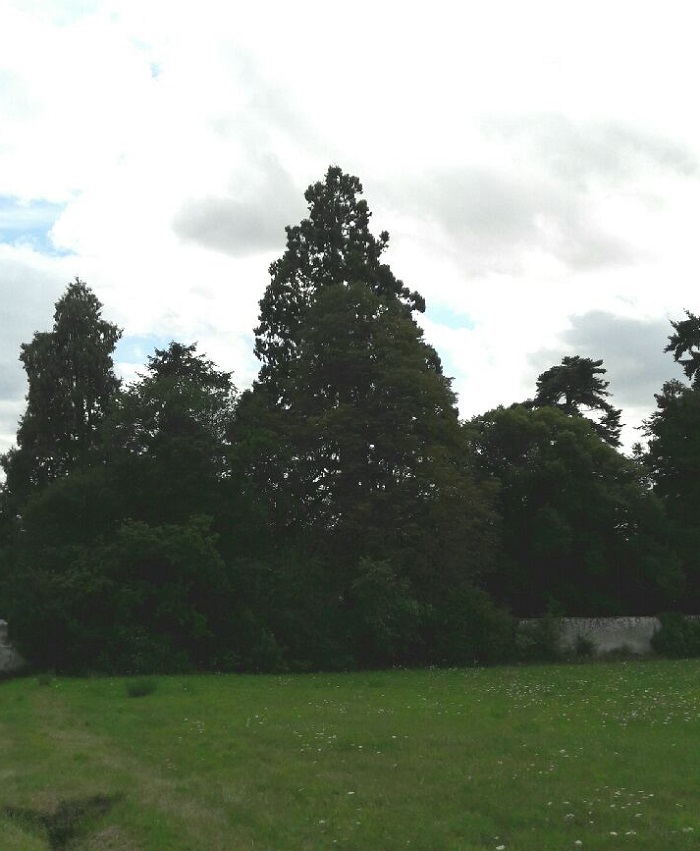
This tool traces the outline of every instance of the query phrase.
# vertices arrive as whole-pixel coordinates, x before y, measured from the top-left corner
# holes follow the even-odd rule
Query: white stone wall
[[[651,652],[651,638],[660,627],[660,621],[654,617],[612,617],[608,618],[561,618],[560,648],[566,651],[575,650],[577,638],[582,637],[593,641],[595,655],[600,655],[613,651],[626,649],[636,654],[643,655]]]
[[[14,648],[10,644],[8,640],[7,622],[0,619],[0,674],[11,673],[19,670],[25,666],[26,662]]]

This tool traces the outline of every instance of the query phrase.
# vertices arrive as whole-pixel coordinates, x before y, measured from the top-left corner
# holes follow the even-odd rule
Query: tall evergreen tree
[[[270,384],[275,377],[286,374],[299,343],[304,315],[316,293],[330,284],[362,283],[378,296],[392,296],[409,310],[425,310],[424,300],[418,293],[409,291],[381,259],[390,238],[384,230],[377,239],[369,230],[370,213],[365,200],[359,198],[363,188],[358,178],[344,173],[338,166],[328,168],[324,181],[313,184],[305,193],[310,215],[297,225],[286,227],[287,247],[284,255],[270,266],[270,282],[260,303],[259,325],[255,330],[255,354],[261,361],[260,381]]]
[[[17,446],[0,459],[6,474],[5,496],[16,511],[30,494],[75,467],[96,446],[100,423],[113,404],[119,387],[119,381],[114,373],[112,355],[122,332],[118,327],[102,318],[102,304],[86,284],[76,278],[56,304],[52,332],[36,332],[31,343],[22,345],[20,357],[28,378],[27,407],[18,427]]]
[[[183,522],[194,513],[214,515],[222,479],[227,478],[230,431],[236,400],[236,391],[229,373],[218,370],[205,356],[196,354],[196,345],[187,345],[172,341],[167,349],[157,350],[148,359],[147,373],[121,393],[105,429],[105,447],[115,476],[122,482],[119,488],[131,504],[130,517],[165,522]]]
[[[254,390],[244,395],[239,406],[239,433],[250,445],[248,475],[256,483],[268,508],[274,534],[304,547],[332,568],[337,596],[353,612],[353,624],[361,622],[360,608],[369,606],[368,587],[386,604],[386,621],[416,631],[415,620],[396,613],[438,611],[448,596],[464,592],[489,563],[494,525],[490,489],[476,484],[470,472],[465,439],[459,425],[454,395],[434,349],[426,343],[411,311],[425,307],[421,296],[408,290],[379,259],[389,237],[384,232],[377,241],[368,231],[369,214],[365,202],[359,200],[360,182],[332,167],[322,182],[307,191],[311,215],[297,227],[287,229],[287,251],[271,268],[271,281],[262,300],[255,348],[263,364]],[[394,646],[401,643],[396,635],[381,640]]]

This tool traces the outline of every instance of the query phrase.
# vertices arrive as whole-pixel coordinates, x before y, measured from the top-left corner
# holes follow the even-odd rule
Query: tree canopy
[[[664,351],[672,353],[674,360],[682,366],[690,385],[677,380],[670,380],[664,384],[660,393],[656,395],[657,408],[645,422],[645,433],[648,440],[647,450],[642,459],[655,490],[666,506],[686,575],[684,609],[694,611],[700,603],[700,484],[700,319],[686,310],[686,319],[671,323],[674,330]]]
[[[502,555],[499,568],[489,577],[489,587],[496,599],[523,616],[543,615],[549,608],[568,615],[645,614],[678,603],[682,590],[682,577],[660,502],[641,485],[635,464],[603,441],[586,418],[566,415],[554,406],[534,409],[516,405],[488,412],[466,425],[481,472],[499,483],[498,507],[502,525]]]
[[[685,374],[692,386],[697,388],[700,384],[700,317],[686,310],[686,319],[675,322],[671,322],[674,332],[669,338],[669,342],[664,351],[672,353],[675,361],[681,365]]]
[[[215,511],[220,482],[229,475],[230,432],[236,403],[236,392],[230,373],[221,371],[203,355],[196,353],[196,346],[172,341],[167,349],[158,349],[148,358],[147,371],[121,393],[104,430],[105,451],[108,455],[113,469],[123,482],[118,489],[131,494],[132,506],[130,516],[167,522],[183,521],[193,515],[204,513],[212,515]]]
[[[310,214],[297,225],[286,227],[287,246],[283,256],[269,266],[270,282],[260,303],[259,323],[255,330],[255,354],[261,360],[260,381],[269,382],[276,373],[284,374],[292,362],[299,343],[304,315],[316,293],[324,287],[334,284],[362,283],[378,296],[393,296],[409,310],[424,311],[424,299],[416,292],[410,292],[381,259],[390,238],[384,230],[377,239],[369,230],[370,214],[365,200],[360,198],[362,186],[358,178],[344,173],[338,166],[331,166],[322,180],[310,186],[305,194]]]
[[[588,416],[596,432],[611,445],[616,447],[620,445],[620,421],[621,411],[613,407],[607,400],[610,394],[607,390],[609,383],[601,378],[607,371],[602,366],[603,361],[577,356],[565,356],[560,364],[552,367],[539,375],[537,382],[537,391],[534,399],[526,403],[529,407],[538,408],[546,406],[557,408],[569,416]],[[592,412],[598,412],[603,415],[599,418],[589,417]]]

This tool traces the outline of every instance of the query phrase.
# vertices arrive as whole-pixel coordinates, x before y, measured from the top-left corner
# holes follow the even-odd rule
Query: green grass
[[[472,849],[546,851],[569,849],[696,849],[700,838],[700,661],[654,662],[512,668],[385,672],[336,675],[160,677],[157,690],[138,701],[128,698],[126,679],[53,679],[48,687],[31,678],[0,683],[0,834],[3,851],[32,851],[51,847],[44,821],[62,808],[81,813],[64,848],[76,851],[208,851],[330,849],[468,851]],[[92,799],[111,802],[100,809],[79,804]]]

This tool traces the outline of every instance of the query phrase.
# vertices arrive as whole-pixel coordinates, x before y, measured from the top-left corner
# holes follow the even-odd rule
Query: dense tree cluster
[[[35,664],[67,671],[297,670],[402,664],[457,664],[512,658],[514,618],[553,612],[574,615],[651,614],[667,609],[696,610],[700,588],[700,354],[700,320],[692,314],[676,324],[667,350],[682,364],[690,383],[669,382],[657,397],[658,408],[646,425],[649,447],[631,459],[619,453],[620,411],[610,404],[602,361],[570,356],[539,375],[534,398],[460,423],[451,382],[413,316],[425,308],[423,298],[403,285],[382,260],[389,234],[373,235],[360,181],[334,167],[306,193],[308,217],[287,231],[286,250],[271,267],[254,338],[261,369],[252,388],[239,395],[231,377],[191,346],[176,341],[149,357],[143,374],[127,386],[118,382],[111,359],[122,331],[102,317],[102,306],[84,282],[74,281],[56,305],[53,328],[22,346],[20,357],[28,377],[27,407],[13,448],[0,459],[5,475],[0,492],[0,612],[11,621],[14,641]]]

